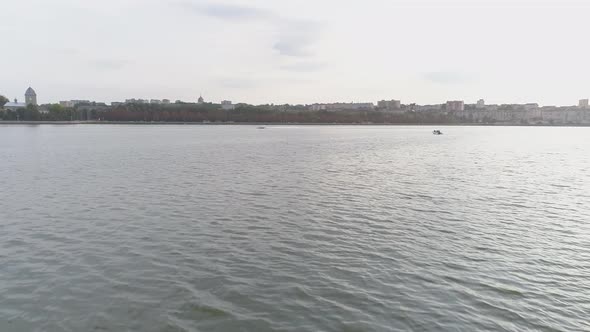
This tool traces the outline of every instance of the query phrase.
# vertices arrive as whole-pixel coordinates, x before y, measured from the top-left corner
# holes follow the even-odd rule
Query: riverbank
[[[159,125],[240,125],[263,126],[283,126],[287,125],[300,126],[471,126],[494,127],[502,126],[521,127],[590,127],[590,124],[533,124],[487,123],[295,123],[291,122],[287,123],[275,122],[154,122],[132,121],[0,121],[0,125],[90,125]]]

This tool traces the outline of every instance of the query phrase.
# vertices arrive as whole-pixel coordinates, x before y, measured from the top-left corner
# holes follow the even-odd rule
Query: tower
[[[202,96],[201,95],[198,99],[198,104],[203,104],[204,102],[204,100]]]
[[[26,90],[25,95],[25,101],[26,105],[37,105],[37,96],[34,90],[30,87]]]

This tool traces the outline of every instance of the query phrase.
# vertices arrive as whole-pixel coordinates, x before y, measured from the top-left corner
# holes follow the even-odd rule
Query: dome
[[[30,87],[26,90],[25,95],[36,95],[36,92]]]

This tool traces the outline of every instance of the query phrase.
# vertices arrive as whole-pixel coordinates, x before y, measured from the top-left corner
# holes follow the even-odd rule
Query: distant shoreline
[[[220,126],[242,125],[259,126],[451,126],[468,126],[491,127],[590,127],[590,124],[520,124],[498,123],[494,124],[488,123],[399,123],[292,123],[270,122],[209,122],[205,123],[201,122],[154,122],[132,121],[4,121],[0,120],[0,125],[96,125],[188,125],[209,126],[207,125]]]

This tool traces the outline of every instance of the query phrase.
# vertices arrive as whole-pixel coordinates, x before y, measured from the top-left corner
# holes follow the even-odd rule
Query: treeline
[[[0,120],[11,121],[65,121],[88,120],[96,119],[96,113],[91,110],[68,108],[63,107],[57,104],[53,104],[46,108],[47,112],[41,112],[38,106],[33,105],[29,105],[25,108],[19,109],[15,111],[4,109],[0,109]]]
[[[129,104],[127,105],[120,105],[108,111],[97,112],[97,116],[102,120],[109,121],[169,122],[219,122],[260,123],[426,123],[458,123],[459,119],[451,115],[419,113],[411,112],[400,114],[378,111],[318,111],[314,112],[303,110],[299,107],[261,105],[263,106],[239,105],[234,110],[222,110],[219,105],[211,104],[200,105],[188,104],[163,105],[143,104]]]
[[[454,116],[441,113],[414,112],[396,113],[375,110],[367,111],[310,111],[301,106],[276,105],[261,105],[257,106],[242,104],[238,104],[234,110],[223,110],[219,104],[174,104],[168,105],[146,104],[124,104],[113,107],[99,106],[98,107],[85,105],[72,108],[66,108],[57,104],[40,106],[46,112],[40,112],[38,107],[31,105],[17,111],[0,110],[0,120],[43,121],[79,121],[77,120],[148,122],[225,122],[248,123],[349,123],[369,123],[384,124],[388,123],[427,124],[456,123],[465,122],[466,119],[460,119]]]

